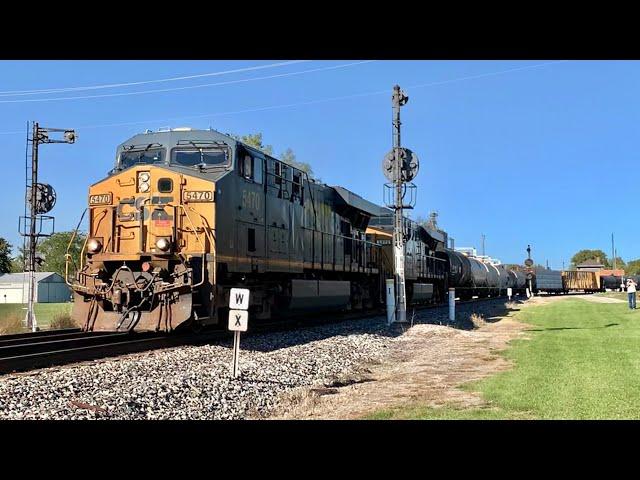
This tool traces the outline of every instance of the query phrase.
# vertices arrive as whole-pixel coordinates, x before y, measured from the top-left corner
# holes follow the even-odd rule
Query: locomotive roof
[[[117,154],[121,153],[125,147],[133,145],[138,146],[153,144],[159,144],[169,149],[177,145],[182,141],[197,141],[218,142],[226,144],[233,148],[240,143],[230,136],[219,132],[212,129],[208,130],[184,129],[178,129],[154,131],[149,131],[135,135],[125,141],[117,147]]]

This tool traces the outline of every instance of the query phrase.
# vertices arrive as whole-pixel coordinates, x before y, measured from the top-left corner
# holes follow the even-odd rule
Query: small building
[[[595,259],[589,260],[576,265],[576,270],[581,271],[587,271],[598,272],[604,269],[605,265],[600,261],[600,257]]]
[[[614,276],[621,277],[625,276],[625,272],[624,269],[604,269],[600,271],[600,275],[603,276]]]
[[[36,272],[35,277],[37,294],[35,300],[38,303],[56,303],[67,302],[71,300],[71,291],[62,276],[54,272]],[[18,303],[24,304],[28,303],[29,279],[29,273],[0,274],[0,303]]]

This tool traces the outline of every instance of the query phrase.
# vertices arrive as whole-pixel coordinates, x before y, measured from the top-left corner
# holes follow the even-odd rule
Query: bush
[[[55,314],[52,320],[49,325],[49,329],[61,329],[74,328],[78,328],[78,326],[71,317],[69,313],[63,312]]]
[[[470,317],[470,320],[475,328],[477,329],[486,324],[486,322],[482,314],[473,313]]]
[[[0,335],[5,335],[18,333],[22,333],[26,331],[23,318],[16,314],[10,314],[0,320]]]

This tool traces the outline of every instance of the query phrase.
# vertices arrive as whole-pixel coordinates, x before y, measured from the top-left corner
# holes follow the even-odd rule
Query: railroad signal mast
[[[527,268],[526,269],[527,275],[526,273],[526,278],[528,282],[529,286],[529,291],[532,296],[533,296],[532,284],[533,272],[533,268],[534,262],[532,258],[531,257],[531,249],[530,245],[528,245],[527,250],[528,257],[525,259],[524,263]]]
[[[416,186],[411,181],[417,174],[419,166],[418,158],[411,150],[401,147],[401,134],[400,107],[405,105],[408,101],[408,96],[401,90],[399,85],[394,85],[392,100],[393,148],[385,157],[383,161],[383,171],[389,183],[385,184],[385,204],[394,210],[394,229],[393,233],[394,255],[395,301],[395,314],[391,319],[391,323],[406,323],[406,294],[404,265],[406,234],[404,222],[403,209],[412,209],[415,204],[415,196]],[[408,192],[410,194],[408,199],[405,198]]]
[[[36,287],[35,276],[36,269],[40,259],[37,258],[37,243],[39,238],[51,236],[54,231],[54,216],[43,215],[53,210],[56,200],[56,192],[50,185],[38,182],[39,145],[47,143],[74,143],[76,138],[75,130],[48,128],[40,127],[38,123],[34,121],[31,133],[31,138],[29,138],[29,128],[27,124],[27,146],[25,168],[25,180],[26,187],[24,215],[19,219],[19,232],[24,238],[23,252],[24,258],[24,271],[28,273],[28,303],[25,321],[28,328],[35,332],[38,328],[34,308]],[[49,138],[50,133],[62,133],[62,138]],[[31,144],[31,150],[29,153],[29,144]]]

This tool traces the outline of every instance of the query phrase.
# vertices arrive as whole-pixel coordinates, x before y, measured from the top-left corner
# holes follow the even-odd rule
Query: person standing
[[[628,278],[626,283],[628,296],[629,306],[630,309],[636,309],[636,288],[637,284],[636,283],[632,278]]]

